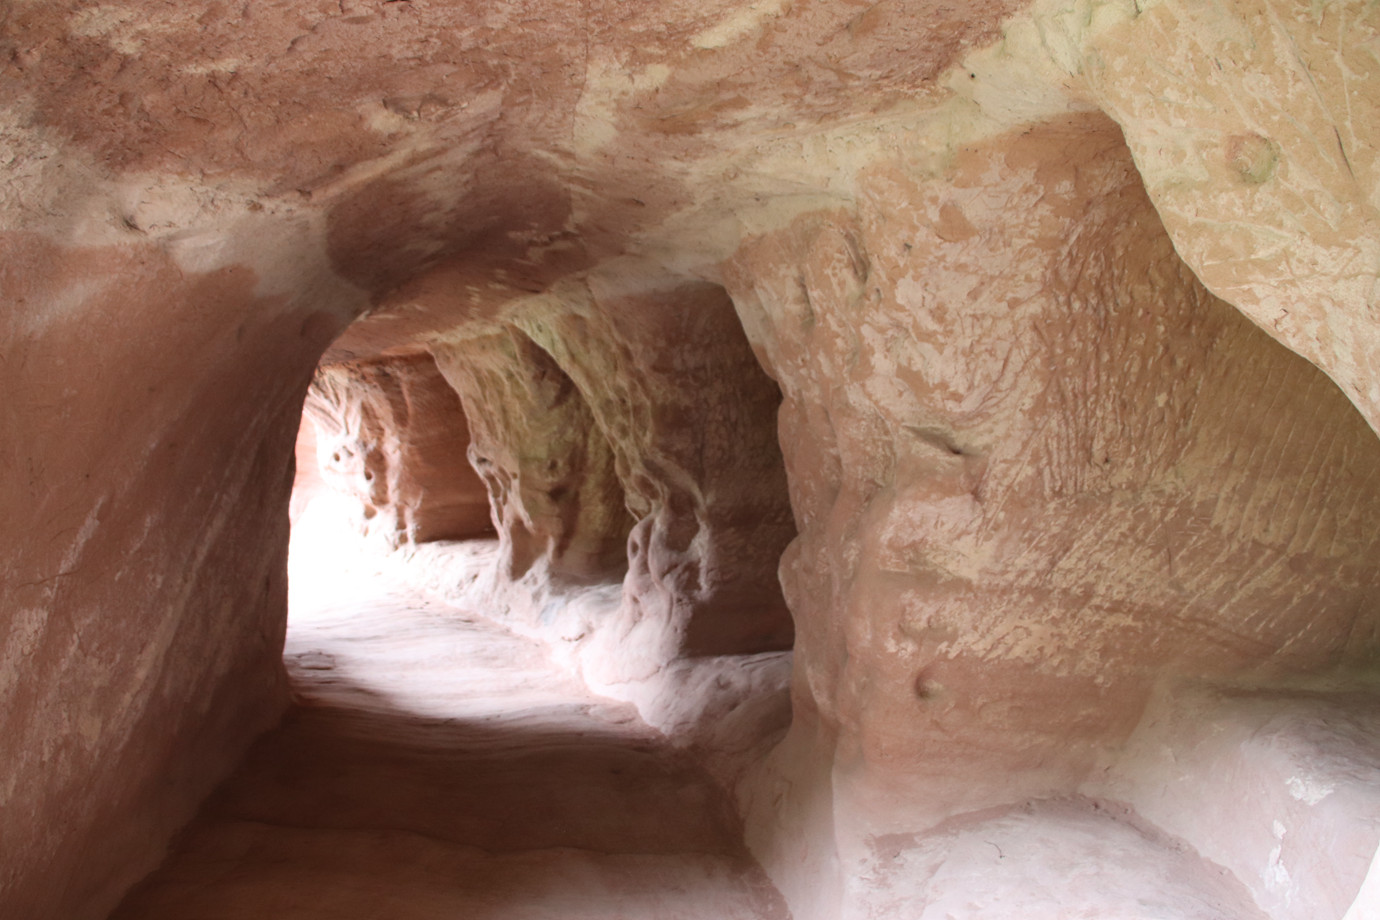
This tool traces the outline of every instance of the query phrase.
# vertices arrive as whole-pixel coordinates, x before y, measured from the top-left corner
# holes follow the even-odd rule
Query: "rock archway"
[[[4,450],[0,670],[6,748],[0,754],[0,909],[27,917],[101,917],[158,859],[168,838],[285,705],[281,652],[292,435],[317,362],[372,380],[390,414],[412,404],[396,368],[431,364],[464,405],[513,578],[625,579],[614,610],[653,652],[629,673],[679,655],[769,648],[792,631],[764,570],[790,540],[779,575],[795,629],[794,721],[786,740],[736,785],[754,850],[800,919],[950,910],[973,871],[1057,906],[1079,896],[1044,859],[945,862],[972,840],[1056,840],[1083,854],[1112,837],[1153,863],[1176,845],[1227,870],[1249,909],[1274,918],[1357,916],[1377,895],[1366,874],[1380,838],[1369,683],[1376,652],[1377,416],[1376,10],[1366,2],[1182,2],[882,3],[478,4],[432,0],[169,5],[17,2],[1,12],[0,275]],[[414,480],[382,472],[394,537],[453,530],[418,511]],[[1221,916],[1190,887],[1165,894],[1184,916]],[[1089,854],[1135,900],[1134,872]],[[1324,861],[1314,840],[1346,840]],[[766,435],[780,393],[779,441]]]

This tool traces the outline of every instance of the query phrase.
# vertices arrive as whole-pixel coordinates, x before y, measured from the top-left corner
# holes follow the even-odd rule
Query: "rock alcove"
[[[641,755],[581,746],[586,773],[634,772],[626,807],[653,817],[634,840],[602,840],[592,811],[570,810],[544,852],[713,853],[728,833],[745,901],[722,900],[723,862],[700,861],[626,910],[681,916],[1364,918],[1380,909],[1380,774],[1374,682],[1380,612],[1380,334],[1376,330],[1380,17],[1367,2],[889,2],[499,3],[361,0],[185,4],[14,2],[0,11],[0,281],[4,450],[0,660],[0,915],[30,918],[169,916],[185,894],[235,917],[259,902],[288,915],[372,909],[421,918],[459,909],[423,870],[508,885],[484,916],[525,916],[512,892],[617,890],[598,866],[556,860],[547,874],[421,846],[428,834],[494,850],[505,817],[478,782],[454,818],[382,838],[418,874],[390,901],[358,871],[347,894],[320,881],[361,856],[361,842],[316,852],[289,834],[273,845],[320,856],[317,881],[251,872],[257,837],[196,850],[196,812],[292,826],[295,802],[251,781],[313,753],[303,674],[332,669],[285,634],[294,442],[305,403],[332,479],[416,598],[408,629],[465,633],[480,659],[561,659],[560,684]],[[354,686],[356,742],[314,752],[408,764],[416,794],[447,788],[493,733],[429,769],[402,755],[419,720]],[[512,632],[485,634],[436,598],[487,611]],[[490,526],[496,544],[482,560],[454,547]],[[226,872],[181,877],[188,854]],[[506,736],[561,747],[531,724]],[[530,702],[557,686],[533,682],[513,692]],[[339,813],[374,820],[358,794]],[[338,641],[320,618],[302,636]],[[680,885],[701,900],[655,901]]]

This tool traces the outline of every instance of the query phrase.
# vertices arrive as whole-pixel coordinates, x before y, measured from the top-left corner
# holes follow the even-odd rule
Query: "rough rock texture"
[[[1265,681],[1372,661],[1380,622],[1380,446],[1358,413],[1318,370],[1283,349],[1203,288],[1178,259],[1157,222],[1115,126],[1099,116],[1083,116],[964,151],[941,183],[883,167],[864,174],[858,210],[813,214],[749,244],[733,264],[731,287],[752,336],[783,388],[782,433],[801,535],[782,560],[783,581],[797,621],[794,727],[777,760],[783,777],[756,791],[789,827],[772,847],[835,834],[845,855],[839,885],[850,885],[852,848],[878,833],[927,826],[947,815],[1071,791],[1136,727],[1153,682],[1169,673]],[[821,867],[784,856],[768,865],[796,865],[803,885],[816,886]],[[820,808],[834,812],[833,827],[817,825]],[[827,778],[810,765],[833,763]]]
[[[624,593],[625,617],[671,624],[673,654],[748,653],[789,646],[792,628],[775,573],[777,560],[795,532],[774,422],[781,393],[760,370],[724,289],[714,284],[690,283],[649,291],[616,277],[593,277],[585,287],[557,287],[550,305],[522,323],[573,375],[613,448],[629,508],[637,520],[628,545],[629,574]]]
[[[317,372],[305,402],[305,415],[314,430],[316,457],[312,459],[326,485],[357,499],[366,531],[378,533],[392,543],[467,538],[492,532],[487,491],[465,458],[470,438],[462,406],[428,353],[328,366]]]
[[[609,680],[644,677],[678,655],[746,653],[789,647],[791,627],[776,575],[776,561],[794,533],[774,419],[780,391],[761,371],[723,288],[713,284],[683,283],[646,289],[645,266],[635,265],[521,301],[498,327],[482,322],[461,325],[431,346],[440,367],[462,396],[476,433],[471,458],[488,482],[501,524],[501,571],[508,580],[594,582],[625,576],[619,609],[594,614],[596,621],[564,629],[563,636],[596,629],[616,636],[621,666],[603,674]]]
[[[4,398],[0,702],[10,743],[0,753],[0,915],[86,919],[103,915],[281,702],[282,552],[292,426],[312,367],[432,352],[462,398],[494,494],[505,564],[567,640],[633,671],[677,672],[670,653],[771,644],[785,635],[766,563],[788,534],[762,419],[775,396],[728,339],[722,286],[784,397],[780,433],[798,536],[780,570],[797,631],[792,732],[742,789],[752,844],[800,919],[949,910],[963,863],[947,863],[923,891],[871,874],[882,835],[930,852],[937,822],[980,808],[1003,839],[1059,840],[1090,854],[1102,838],[1135,865],[1145,818],[1233,873],[1268,916],[1363,915],[1380,896],[1363,790],[1331,825],[1326,797],[1298,812],[1261,781],[1244,809],[1283,824],[1283,836],[1242,816],[1238,851],[1183,816],[1192,797],[1161,800],[1140,739],[1165,724],[1188,764],[1228,757],[1174,716],[1203,692],[1318,693],[1306,722],[1371,703],[1375,636],[1376,438],[1380,426],[1377,5],[1363,0],[981,0],[823,0],[206,2],[23,0],[0,6],[0,328]],[[1295,840],[1334,833],[1353,851],[1327,869],[1294,853]],[[1118,796],[1146,813],[1110,823],[1061,808]],[[1027,860],[1001,882],[1015,897],[1050,864]],[[542,607],[557,580],[583,588],[573,607]],[[741,438],[741,459],[683,439],[702,423],[710,446]],[[1224,704],[1227,736],[1259,714]],[[1126,876],[1106,890],[1143,892]]]
[[[1380,342],[1375,335],[1375,315],[1380,306],[1380,153],[1374,127],[1380,123],[1380,21],[1373,7],[1358,3],[1303,4],[1279,0],[1239,0],[1223,4],[1168,3],[1150,6],[1144,13],[1095,37],[1084,65],[1101,107],[1122,124],[1149,193],[1180,253],[1208,288],[1244,312],[1269,333],[1328,372],[1380,431]]]
[[[551,357],[521,331],[510,328],[499,333],[465,341],[436,357],[441,372],[460,394],[469,416],[472,442],[468,449],[470,461],[486,484],[500,538],[501,558],[498,570],[503,579],[587,583],[624,571],[626,538],[631,525],[608,444],[577,387]]]
[[[775,573],[777,559],[794,532],[774,420],[780,392],[760,370],[723,288],[705,283],[682,283],[646,289],[645,266],[636,265],[556,288],[549,296],[525,300],[512,319],[570,375],[611,449],[624,501],[635,522],[626,545],[627,574],[615,627],[628,651],[640,646],[649,663],[664,662],[680,654],[744,653],[789,646],[791,627]],[[432,346],[445,355],[446,344]]]

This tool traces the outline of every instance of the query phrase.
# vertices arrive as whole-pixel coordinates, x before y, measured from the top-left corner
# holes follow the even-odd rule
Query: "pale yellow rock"
[[[1121,124],[1149,193],[1178,251],[1209,289],[1238,308],[1269,333],[1328,372],[1360,408],[1374,428],[1380,429],[1380,341],[1376,333],[1380,294],[1380,74],[1380,10],[1366,2],[1295,3],[1284,0],[1237,0],[1222,5],[1164,1],[1088,40],[1084,67],[1101,106]]]

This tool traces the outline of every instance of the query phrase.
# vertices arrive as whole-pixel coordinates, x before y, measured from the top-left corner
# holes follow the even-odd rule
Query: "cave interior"
[[[207,2],[19,0],[0,9],[0,433],[0,916],[49,920],[379,917],[605,918],[1366,920],[1380,911],[1380,311],[1380,6],[1360,0],[974,0],[707,0]]]

